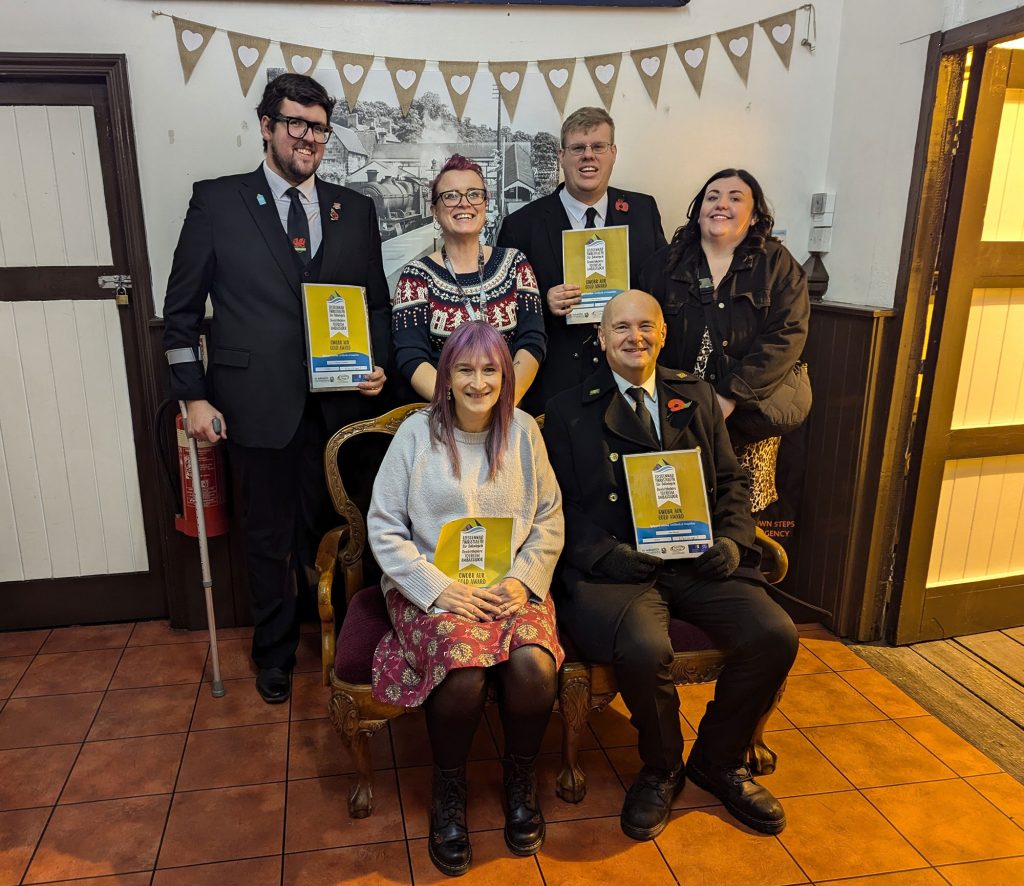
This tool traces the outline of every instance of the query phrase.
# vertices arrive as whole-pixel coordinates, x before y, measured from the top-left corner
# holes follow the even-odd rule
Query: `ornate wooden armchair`
[[[364,510],[348,493],[339,469],[339,450],[355,438],[368,434],[393,436],[405,417],[426,407],[423,403],[394,409],[379,418],[357,422],[339,430],[328,440],[324,456],[327,483],[333,504],[343,523],[323,536],[316,559],[319,576],[318,603],[321,622],[323,684],[331,688],[328,706],[331,721],[351,755],[358,778],[349,798],[349,815],[355,818],[367,817],[372,811],[372,768],[369,740],[386,722],[406,712],[406,708],[379,703],[371,697],[372,659],[377,643],[390,627],[382,593],[376,584],[366,585],[368,573],[377,571],[367,550]],[[566,802],[580,802],[586,794],[586,777],[578,762],[578,747],[591,710],[602,710],[618,693],[611,666],[581,662],[567,637],[561,637],[567,656],[559,675],[558,707],[563,721],[562,766],[555,790]],[[716,679],[727,657],[701,630],[674,618],[669,629],[676,652],[671,671],[677,684],[706,682]],[[774,583],[782,579],[788,566],[784,549],[758,530],[766,577]],[[776,754],[763,744],[762,732],[771,710],[760,722],[747,756],[754,773],[767,774],[775,769]],[[337,625],[333,595],[344,590],[345,608],[340,629]]]

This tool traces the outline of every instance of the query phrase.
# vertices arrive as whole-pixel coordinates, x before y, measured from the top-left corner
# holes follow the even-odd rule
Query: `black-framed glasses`
[[[309,130],[312,130],[314,141],[320,144],[327,144],[332,134],[332,130],[329,124],[325,125],[311,123],[301,118],[276,115],[269,118],[286,124],[288,135],[295,139],[304,138]]]
[[[458,206],[464,197],[469,204],[475,206],[483,204],[488,199],[488,193],[486,189],[480,188],[471,188],[464,192],[456,190],[447,190],[440,193],[434,198],[433,203],[442,202],[444,206],[451,208]]]
[[[565,147],[564,150],[577,157],[583,156],[588,149],[595,155],[600,155],[606,153],[612,146],[610,142],[597,142],[588,144],[572,144]]]

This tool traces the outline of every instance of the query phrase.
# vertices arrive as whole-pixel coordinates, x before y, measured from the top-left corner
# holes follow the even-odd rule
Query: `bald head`
[[[617,374],[634,384],[642,384],[654,371],[658,355],[665,343],[666,327],[661,306],[654,297],[643,291],[633,289],[620,294],[611,299],[605,307],[598,333],[601,347],[605,351],[610,368]]]

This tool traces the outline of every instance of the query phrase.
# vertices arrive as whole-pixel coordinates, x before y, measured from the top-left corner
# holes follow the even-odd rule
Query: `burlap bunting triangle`
[[[215,27],[192,21],[182,19],[172,16],[176,37],[177,46],[185,82],[187,83],[195,67],[206,48],[211,37],[216,31]]]
[[[399,106],[403,116],[407,115],[416,93],[425,63],[424,59],[414,59],[387,57],[384,62],[391,75],[395,91],[399,101]]]
[[[719,39],[735,69],[744,84],[747,84],[752,51],[753,33],[753,23],[718,33]]]
[[[537,63],[547,85],[560,116],[564,117],[568,94],[571,85],[576,62],[575,56],[557,59],[539,60]]]
[[[760,25],[768,37],[770,42],[775,49],[784,66],[788,71],[794,43],[796,12],[795,8],[789,12],[761,20]]]
[[[313,76],[315,70],[322,54],[322,49],[284,42],[280,46],[286,68],[291,73]]]
[[[509,117],[510,122],[514,117],[516,108],[525,77],[527,62],[489,62],[488,67],[494,77],[496,85]]]
[[[374,56],[369,55],[335,51],[332,55],[341,81],[346,102],[350,112],[354,111],[363,85],[373,63]]]
[[[600,98],[606,110],[610,111],[622,58],[621,52],[584,57],[584,61],[590,73]]]
[[[243,95],[247,95],[270,43],[269,39],[227,31],[239,80]]]
[[[469,93],[478,70],[479,62],[440,61],[438,65],[458,120],[461,122],[463,116]]]
[[[667,44],[645,49],[632,50],[631,55],[641,79],[655,107],[657,107],[667,48]]]
[[[686,41],[676,42],[674,46],[684,69],[698,97],[700,97],[707,66],[711,37],[708,35]]]

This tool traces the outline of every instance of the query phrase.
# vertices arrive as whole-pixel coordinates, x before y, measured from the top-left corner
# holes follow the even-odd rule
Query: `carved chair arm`
[[[348,528],[343,526],[331,530],[321,539],[316,556],[316,567],[318,575],[318,608],[321,624],[322,684],[328,685],[335,658],[335,617],[332,599],[332,592],[340,545],[348,533]]]

